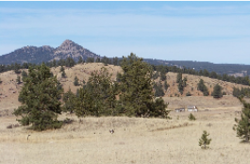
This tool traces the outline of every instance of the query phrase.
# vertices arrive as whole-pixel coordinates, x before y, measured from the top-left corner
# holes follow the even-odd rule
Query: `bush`
[[[191,93],[189,92],[185,94],[187,95],[185,96],[191,96]]]
[[[214,89],[212,95],[214,98],[219,98],[223,97],[222,91],[222,87],[218,84],[217,83],[214,87]]]
[[[189,117],[188,117],[190,121],[195,121],[196,120],[195,116],[191,113],[190,113]]]

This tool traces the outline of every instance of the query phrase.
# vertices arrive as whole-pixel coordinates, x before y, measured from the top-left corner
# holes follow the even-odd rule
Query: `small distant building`
[[[176,111],[174,112],[185,112],[185,108],[178,108],[174,110]]]
[[[198,110],[197,106],[187,106],[187,111],[192,112],[198,112]]]

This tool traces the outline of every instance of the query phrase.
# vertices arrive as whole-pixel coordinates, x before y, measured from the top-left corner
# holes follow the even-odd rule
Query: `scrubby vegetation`
[[[18,109],[15,109],[14,114],[22,118],[17,120],[23,125],[31,125],[31,128],[35,130],[43,130],[51,128],[59,128],[63,122],[58,121],[57,117],[62,111],[76,114],[79,118],[87,116],[94,116],[98,117],[103,116],[115,116],[122,115],[140,117],[155,117],[168,118],[169,111],[165,109],[169,106],[160,98],[155,99],[155,96],[153,91],[152,68],[140,58],[133,54],[127,57],[129,58],[124,57],[120,64],[124,74],[118,74],[119,82],[115,82],[111,80],[111,75],[104,67],[100,70],[92,72],[88,80],[88,82],[81,87],[75,95],[70,89],[65,93],[63,95],[63,106],[60,101],[62,93],[62,88],[56,78],[52,76],[49,68],[44,63],[40,66],[32,67],[29,68],[29,74],[24,79],[24,85],[19,95],[19,99],[22,104]],[[77,76],[74,83],[79,85]],[[64,73],[64,68],[61,66],[61,72]],[[160,86],[161,90],[164,86]]]

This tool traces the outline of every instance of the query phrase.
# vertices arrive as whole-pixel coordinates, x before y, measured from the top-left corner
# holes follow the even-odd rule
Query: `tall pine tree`
[[[58,128],[63,124],[57,120],[57,116],[61,113],[61,104],[59,100],[61,93],[62,95],[62,90],[58,90],[58,86],[59,84],[56,77],[51,77],[50,69],[43,63],[43,64],[39,66],[35,69],[31,67],[29,68],[29,72],[28,76],[24,79],[24,85],[19,95],[19,101],[23,104],[14,110],[14,115],[22,117],[18,121],[23,125],[30,125],[31,123],[31,128],[35,130],[43,130],[51,128]]]
[[[147,63],[143,62],[143,58],[139,58],[134,54],[132,52],[128,58],[123,57],[121,62],[121,66],[123,70],[123,74],[119,77],[120,79],[120,87],[121,91],[120,98],[120,103],[122,110],[126,115],[140,117],[157,117],[160,112],[160,116],[167,116],[166,109],[165,109],[167,105],[160,99],[155,102],[154,100],[153,85],[151,78],[152,78],[152,69]],[[159,108],[156,109],[155,103],[157,102]]]
[[[249,142],[250,138],[250,104],[245,102],[242,98],[239,98],[242,103],[243,103],[244,107],[242,110],[241,119],[239,119],[235,118],[236,123],[233,128],[233,129],[237,131],[237,137],[238,137],[245,140],[247,142]]]

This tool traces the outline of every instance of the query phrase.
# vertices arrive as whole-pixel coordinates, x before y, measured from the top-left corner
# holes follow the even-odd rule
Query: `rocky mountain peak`
[[[40,47],[30,46],[26,46],[18,49],[8,54],[0,56],[0,64],[5,64],[18,63],[22,63],[26,62],[35,63],[48,62],[53,60],[54,59],[56,60],[65,59],[68,57],[72,57],[76,62],[80,56],[85,60],[90,57],[94,58],[98,56],[97,55],[87,49],[86,49],[72,41],[67,39],[60,46],[56,48],[51,47],[47,45],[42,46]]]
[[[57,49],[57,51],[62,51],[67,52],[72,51],[70,52],[74,51],[79,50],[84,48],[74,42],[70,40],[68,40],[68,39],[64,41]]]

